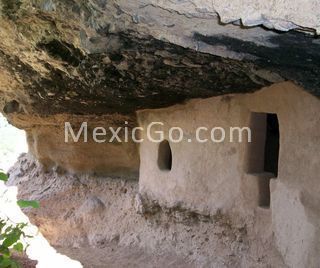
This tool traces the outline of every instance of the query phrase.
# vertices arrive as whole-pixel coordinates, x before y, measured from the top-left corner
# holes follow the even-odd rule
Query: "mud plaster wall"
[[[165,123],[161,129],[167,134],[170,127],[178,126],[184,129],[185,135],[184,140],[180,143],[170,143],[172,151],[172,167],[171,171],[160,170],[157,165],[158,145],[147,140],[140,145],[140,193],[151,200],[155,200],[165,206],[181,206],[207,213],[215,213],[219,210],[239,216],[244,219],[249,215],[261,216],[269,213],[272,220],[270,227],[266,225],[256,229],[259,236],[263,236],[266,229],[272,228],[278,249],[282,255],[287,265],[291,267],[316,267],[320,266],[319,249],[320,243],[319,239],[320,213],[318,208],[320,201],[320,186],[319,182],[320,164],[319,152],[320,148],[320,111],[319,100],[313,97],[291,83],[280,83],[261,90],[253,94],[241,95],[232,95],[201,100],[194,100],[184,105],[178,105],[165,109],[140,111],[137,116],[141,125],[146,129],[149,123],[155,121]],[[248,143],[229,142],[228,134],[225,143],[188,143],[189,138],[195,140],[195,129],[201,125],[210,129],[217,126],[227,129],[231,126],[250,126],[251,112],[276,113],[280,124],[280,146],[278,178],[271,181],[271,205],[269,209],[259,207],[257,200],[257,182],[263,174],[248,174],[249,147]],[[208,138],[210,134],[206,137],[204,131],[201,138]],[[142,135],[146,139],[146,131]]]

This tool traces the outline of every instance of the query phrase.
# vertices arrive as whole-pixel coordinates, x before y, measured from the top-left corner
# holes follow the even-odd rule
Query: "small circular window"
[[[170,145],[168,141],[166,139],[159,144],[158,153],[158,166],[160,170],[165,170],[170,171],[172,167],[172,153]]]

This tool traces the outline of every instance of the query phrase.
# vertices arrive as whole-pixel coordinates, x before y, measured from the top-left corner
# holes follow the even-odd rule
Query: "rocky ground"
[[[167,209],[154,206],[145,210],[138,194],[138,184],[136,180],[128,180],[117,178],[94,177],[87,175],[79,176],[54,172],[44,173],[42,169],[28,154],[21,156],[17,164],[10,171],[10,185],[17,185],[19,189],[19,197],[39,200],[42,208],[38,210],[25,211],[33,223],[38,226],[45,237],[57,248],[63,253],[82,262],[87,267],[148,267],[284,267],[281,258],[272,245],[272,234],[253,239],[247,228],[248,222],[235,222],[225,214],[203,216],[199,214],[177,209]]]

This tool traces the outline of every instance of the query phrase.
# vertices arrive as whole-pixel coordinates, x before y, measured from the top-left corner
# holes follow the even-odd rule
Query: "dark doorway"
[[[264,171],[272,173],[277,177],[278,175],[278,171],[279,149],[279,138],[280,140],[279,125],[278,118],[276,114],[267,114],[266,119],[266,140],[265,144],[264,165]]]
[[[279,142],[280,138],[279,125],[277,114],[271,113],[251,113],[251,124],[252,141],[249,145],[248,158],[248,163],[247,172],[256,175],[258,181],[259,201],[259,207],[270,207],[270,179],[278,176],[278,167],[280,143]]]
[[[158,166],[160,170],[165,170],[170,171],[172,167],[172,153],[170,145],[168,141],[166,139],[159,144],[158,153]]]

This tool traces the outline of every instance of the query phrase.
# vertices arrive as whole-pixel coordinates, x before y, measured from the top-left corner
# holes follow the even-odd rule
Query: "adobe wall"
[[[187,135],[181,143],[170,143],[173,155],[171,171],[160,171],[157,165],[158,149],[158,144],[147,140],[145,131],[142,136],[147,142],[141,143],[140,152],[141,161],[140,170],[140,187],[141,193],[146,193],[170,207],[182,203],[193,209],[203,211],[216,211],[220,209],[229,209],[233,207],[239,192],[242,171],[239,159],[243,157],[243,148],[242,144],[225,142],[217,144],[209,143],[198,143],[194,141],[190,144],[187,139],[195,140],[195,128],[202,126],[210,129],[216,126],[227,128],[231,125],[239,126],[244,119],[242,108],[236,104],[234,97],[221,97],[212,99],[192,101],[185,105],[174,106],[167,109],[143,111],[138,113],[141,126],[146,129],[150,122],[163,122],[164,126],[165,139],[169,140],[168,135],[169,128],[177,126],[181,127]],[[210,139],[210,134],[203,133],[201,137]],[[157,137],[155,132],[152,137]]]
[[[318,267],[320,263],[319,251],[320,243],[319,235],[320,227],[320,215],[318,206],[320,201],[320,186],[319,182],[320,176],[320,109],[319,100],[309,95],[293,85],[287,84],[280,84],[256,93],[249,97],[245,98],[245,104],[248,108],[259,112],[264,111],[277,113],[279,118],[280,126],[280,146],[279,169],[278,179],[271,182],[271,205],[273,230],[275,234],[275,238],[279,249],[287,263],[291,267]]]
[[[319,267],[320,259],[318,255],[320,243],[319,239],[320,213],[318,207],[320,200],[319,174],[320,170],[320,111],[319,100],[305,92],[300,88],[288,82],[274,85],[252,94],[240,95],[231,95],[201,100],[193,100],[183,105],[178,105],[164,109],[139,111],[138,118],[141,126],[145,128],[153,121],[165,123],[162,129],[167,134],[170,127],[180,126],[186,134],[181,143],[170,143],[172,151],[172,171],[158,169],[158,144],[146,140],[140,146],[140,194],[148,199],[157,201],[160,205],[170,207],[183,207],[200,212],[214,214],[220,211],[241,218],[245,221],[254,221],[251,232],[253,236],[260,237],[274,236],[275,242],[287,265],[291,267]],[[280,135],[280,144],[278,178],[270,180],[271,195],[270,208],[259,207],[259,182],[271,179],[270,174],[250,170],[250,162],[255,161],[259,165],[259,159],[252,158],[252,154],[259,156],[262,152],[251,150],[254,144],[234,142],[230,144],[227,130],[226,143],[206,143],[188,142],[188,138],[194,140],[196,127],[206,127],[210,129],[217,126],[227,129],[231,126],[243,127],[252,125],[252,112],[263,113],[276,113],[279,121]],[[202,138],[210,138],[209,133],[202,132]],[[142,136],[146,139],[146,130]]]

